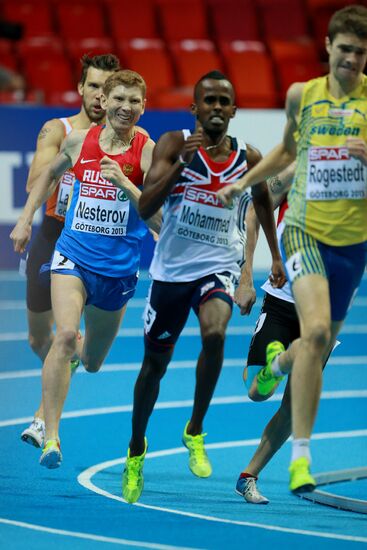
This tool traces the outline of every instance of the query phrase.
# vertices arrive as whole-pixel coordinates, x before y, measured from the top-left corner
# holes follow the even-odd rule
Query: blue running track
[[[188,469],[187,452],[181,444],[182,431],[191,411],[195,373],[195,361],[200,349],[197,319],[192,315],[176,349],[173,363],[162,383],[160,395],[148,429],[149,452],[145,465],[145,490],[137,505],[128,505],[121,499],[121,473],[130,433],[133,388],[142,356],[142,314],[149,281],[143,277],[131,302],[119,335],[100,373],[91,375],[79,368],[72,382],[61,426],[61,438],[64,460],[59,470],[45,470],[38,465],[40,451],[20,441],[20,433],[32,419],[41,392],[40,363],[27,344],[24,280],[12,272],[1,272],[0,279],[0,548],[5,550],[102,550],[122,546],[138,548],[275,549],[361,548],[367,544],[367,523],[365,515],[335,509],[302,500],[288,493],[289,442],[284,446],[263,472],[259,483],[261,491],[271,500],[268,506],[249,505],[234,492],[236,479],[255,449],[264,426],[279,405],[282,387],[271,401],[260,404],[251,403],[245,396],[242,372],[251,334],[261,304],[261,292],[250,318],[241,317],[236,309],[231,321],[226,342],[225,365],[205,423],[207,447],[213,466],[213,476],[207,479],[196,479]],[[340,338],[342,343],[334,353],[325,372],[323,392],[312,443],[313,473],[367,466],[367,281],[365,277]],[[326,489],[352,498],[367,499],[367,480],[334,484]],[[258,272],[255,282],[258,288],[265,275]]]

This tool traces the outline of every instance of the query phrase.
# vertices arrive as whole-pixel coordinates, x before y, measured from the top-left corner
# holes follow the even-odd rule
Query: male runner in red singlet
[[[53,330],[54,318],[51,307],[50,281],[46,279],[41,281],[40,274],[41,266],[50,261],[57,240],[63,228],[67,203],[74,180],[74,175],[72,171],[67,171],[60,180],[59,184],[47,202],[45,215],[40,228],[32,243],[28,256],[26,272],[27,278],[27,311],[29,338],[30,346],[43,363],[52,343],[54,336]],[[85,54],[81,60],[82,68],[80,81],[78,85],[78,91],[82,99],[82,105],[79,113],[69,118],[53,119],[46,122],[38,135],[36,151],[29,172],[26,188],[28,193],[32,189],[39,175],[44,172],[57,155],[65,136],[69,134],[72,129],[85,129],[90,127],[91,123],[99,124],[103,121],[105,113],[101,106],[100,100],[103,86],[107,78],[115,71],[119,69],[119,60],[112,54],[90,57]],[[42,447],[45,429],[43,408],[42,401],[35,413],[33,422],[21,434],[22,440],[37,447]],[[76,368],[78,361],[71,361],[71,368],[73,372]]]
[[[106,110],[106,124],[86,130],[73,131],[64,142],[60,152],[47,171],[40,176],[11,235],[15,251],[22,252],[29,241],[34,214],[60,176],[68,169],[73,168],[75,179],[72,196],[69,202],[64,227],[55,247],[51,265],[52,307],[56,324],[56,334],[44,364],[43,373],[43,396],[46,432],[40,464],[48,468],[57,468],[62,462],[59,435],[59,424],[70,381],[70,369],[67,364],[76,353],[88,372],[98,372],[117,333],[129,299],[134,295],[143,239],[147,233],[147,227],[136,212],[145,173],[150,166],[154,142],[135,126],[145,108],[146,85],[142,77],[133,71],[117,71],[105,81],[100,105]],[[85,321],[85,337],[82,347],[78,341],[80,321],[83,312]],[[161,215],[157,213],[148,222],[152,230],[159,231]]]

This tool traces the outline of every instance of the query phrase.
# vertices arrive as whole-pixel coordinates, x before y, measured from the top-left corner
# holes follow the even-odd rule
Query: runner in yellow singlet
[[[361,280],[366,263],[367,222],[367,78],[363,73],[367,58],[367,7],[352,5],[335,12],[330,21],[326,41],[330,67],[328,75],[303,83],[295,83],[288,90],[286,104],[287,121],[282,142],[242,179],[218,193],[224,205],[230,205],[233,198],[245,189],[279,172],[295,158],[297,163],[294,183],[288,196],[289,208],[285,217],[286,226],[282,239],[282,251],[301,326],[301,336],[282,354],[278,342],[271,342],[267,348],[267,374],[260,382],[268,392],[282,374],[282,367],[293,357],[291,389],[293,442],[290,469],[290,490],[296,493],[312,491],[316,484],[310,473],[311,458],[309,444],[321,392],[322,365],[336,338]]]

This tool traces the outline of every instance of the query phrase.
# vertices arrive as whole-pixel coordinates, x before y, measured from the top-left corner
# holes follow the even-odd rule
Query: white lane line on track
[[[329,358],[328,366],[352,366],[367,365],[367,356],[341,356]],[[0,380],[10,380],[14,379],[40,377],[43,369],[25,369],[27,370],[5,371],[0,371]],[[124,363],[107,364],[102,367],[100,373],[139,371],[141,367],[141,362]],[[196,368],[196,361],[190,360],[183,360],[181,361],[171,361],[169,368],[170,370],[181,369],[192,369]],[[245,359],[241,358],[236,358],[232,359],[225,359],[223,365],[224,368],[243,368],[245,364]],[[89,374],[84,369],[79,368],[75,374],[81,375]]]
[[[27,341],[28,337],[28,333],[24,331],[20,332],[7,332],[0,333],[0,342],[23,341]],[[367,334],[367,324],[345,324],[342,328],[340,335],[347,334]],[[226,332],[226,336],[234,336],[253,335],[253,326],[229,326]],[[119,338],[124,338],[143,337],[143,327],[136,328],[130,328],[120,329],[116,337]],[[187,327],[182,331],[181,336],[184,337],[195,337],[200,336],[200,327]]]
[[[130,403],[129,405],[125,405],[106,407],[84,409],[73,411],[63,412],[62,419],[80,418],[85,417],[101,415],[113,414],[131,412],[133,407]],[[321,400],[367,398],[367,390],[342,390],[338,391],[321,392]],[[211,402],[211,406],[215,406],[253,403],[247,396],[230,396],[228,397],[214,397]],[[156,403],[154,410],[163,410],[177,408],[191,408],[193,405],[193,400],[184,400],[161,402]],[[25,424],[34,420],[32,415],[27,417],[22,417],[5,420],[0,420],[0,428]],[[268,401],[280,402],[282,399],[282,394],[275,394]]]
[[[321,538],[367,543],[367,537],[362,537],[302,529],[295,529],[273,525],[220,518],[215,516],[211,516],[189,512],[180,511],[180,510],[145,504],[138,502],[132,505],[133,506],[144,508],[207,521],[255,528],[292,534],[309,536]],[[107,461],[93,466],[80,473],[77,479],[80,484],[87,489],[107,498],[127,504],[121,497],[108,492],[96,486],[91,480],[94,475],[108,468],[125,463],[125,458]],[[314,434],[313,439],[328,439],[367,436],[367,430],[360,430],[356,436],[357,431],[333,432]],[[258,445],[260,439],[249,440],[226,442],[210,444],[206,445],[207,448],[216,449]],[[148,453],[147,452],[146,459],[173,455],[187,452],[186,447],[181,447]]]
[[[173,546],[147,542],[124,539],[112,537],[101,536],[88,533],[70,531],[66,530],[56,529],[39,525],[23,522],[11,520],[4,518],[0,518],[0,523],[4,524],[52,534],[71,537],[79,539],[83,539],[120,545],[123,546],[130,546],[134,547],[161,550],[199,550],[189,547]],[[49,545],[53,545],[52,541]]]

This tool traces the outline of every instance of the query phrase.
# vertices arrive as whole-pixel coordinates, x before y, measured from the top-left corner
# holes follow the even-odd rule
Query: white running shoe
[[[35,417],[30,426],[23,431],[21,435],[21,439],[25,442],[38,448],[42,448],[44,443],[45,431],[45,423],[42,419]]]
[[[249,503],[258,504],[268,504],[269,500],[261,494],[258,490],[256,482],[258,480],[254,477],[239,477],[236,486],[235,492],[240,495]]]

